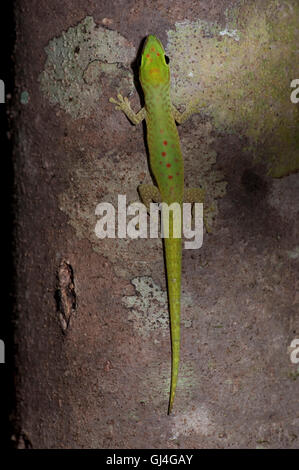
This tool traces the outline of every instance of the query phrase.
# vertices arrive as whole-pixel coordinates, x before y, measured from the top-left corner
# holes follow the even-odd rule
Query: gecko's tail
[[[177,384],[180,358],[180,302],[181,280],[181,261],[182,243],[180,238],[165,238],[166,269],[167,271],[168,296],[170,316],[171,342],[172,356],[171,365],[171,381],[168,414],[172,411]]]
[[[174,402],[175,395],[177,384],[179,367],[180,353],[180,338],[173,338],[173,333],[172,335],[172,354],[171,379],[170,394],[168,410],[168,415],[170,415],[171,414]]]

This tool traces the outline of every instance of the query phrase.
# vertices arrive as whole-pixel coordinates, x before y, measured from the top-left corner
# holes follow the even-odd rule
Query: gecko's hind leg
[[[189,203],[194,203],[196,202],[201,203],[204,201],[205,195],[205,190],[201,188],[186,188],[184,191],[184,202]]]
[[[148,212],[150,212],[150,203],[154,201],[155,202],[161,202],[161,196],[158,188],[155,186],[148,184],[142,184],[138,186],[138,190],[140,197],[141,200],[146,207]]]
[[[184,192],[184,202],[192,203],[203,203],[205,198],[205,190],[201,188],[186,188]],[[203,217],[203,221],[207,232],[211,232],[211,230],[210,226],[208,222],[208,214],[214,210],[211,208],[206,209],[204,206]],[[192,212],[192,219],[194,216],[194,207],[193,205]]]

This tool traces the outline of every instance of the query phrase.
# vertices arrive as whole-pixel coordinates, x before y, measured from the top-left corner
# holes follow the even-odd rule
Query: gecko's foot
[[[109,98],[109,102],[110,102],[116,105],[115,108],[115,109],[120,110],[125,112],[126,111],[129,109],[132,113],[132,110],[130,104],[130,103],[127,97],[123,97],[121,93],[118,93],[117,96],[118,100],[117,100],[112,97]]]
[[[172,109],[173,115],[178,124],[182,124],[189,119],[192,115],[197,114],[201,112],[201,108],[206,107],[206,103],[204,101],[198,100],[194,102],[192,101],[185,106],[185,112],[180,112],[173,104]]]
[[[213,219],[216,214],[216,210],[214,206],[214,204],[207,209],[204,209],[203,219],[204,225],[206,229],[207,232],[210,233],[212,232],[212,227]]]
[[[121,93],[118,93],[117,97],[118,99],[117,100],[112,97],[108,100],[112,103],[116,105],[114,109],[124,112],[124,113],[131,122],[135,125],[139,124],[145,117],[146,113],[145,108],[143,108],[137,113],[135,113],[132,109],[128,98],[127,97],[123,97]]]
[[[194,203],[204,203],[206,190],[202,188],[186,188],[184,191],[184,202],[188,202],[193,204],[192,209],[192,222],[194,225],[195,210]],[[203,213],[203,220],[205,228],[208,233],[212,232],[212,228],[213,219],[215,216],[217,211],[214,205],[209,206],[211,207],[206,208],[206,204],[204,204]]]
[[[157,187],[149,184],[139,184],[138,189],[139,195],[142,202],[146,207],[147,208],[147,212],[150,213],[150,203],[154,201],[157,202],[161,202],[161,198],[159,190]]]

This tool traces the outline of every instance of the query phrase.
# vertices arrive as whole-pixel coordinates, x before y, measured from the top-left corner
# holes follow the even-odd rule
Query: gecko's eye
[[[170,60],[168,56],[167,55],[163,56],[165,57],[165,61],[167,65],[169,64]]]

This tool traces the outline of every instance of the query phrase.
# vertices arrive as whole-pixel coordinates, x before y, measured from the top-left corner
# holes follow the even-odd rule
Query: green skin
[[[163,46],[155,36],[151,35],[147,37],[143,50],[139,76],[144,94],[145,106],[136,114],[131,108],[129,101],[120,94],[117,95],[118,101],[110,97],[110,102],[116,104],[116,109],[123,111],[133,124],[138,124],[145,118],[147,127],[147,140],[150,158],[150,166],[158,187],[147,185],[139,185],[138,190],[142,201],[149,211],[151,202],[179,203],[181,209],[183,202],[203,202],[205,192],[200,188],[184,188],[184,175],[183,160],[177,128],[175,122],[182,123],[194,113],[193,108],[187,109],[184,113],[180,113],[171,103],[170,92],[170,68],[166,61]],[[169,237],[164,239],[171,331],[172,361],[171,383],[168,415],[172,411],[177,383],[180,357],[180,304],[181,280],[182,239],[173,237],[173,214],[170,210],[169,217]]]

